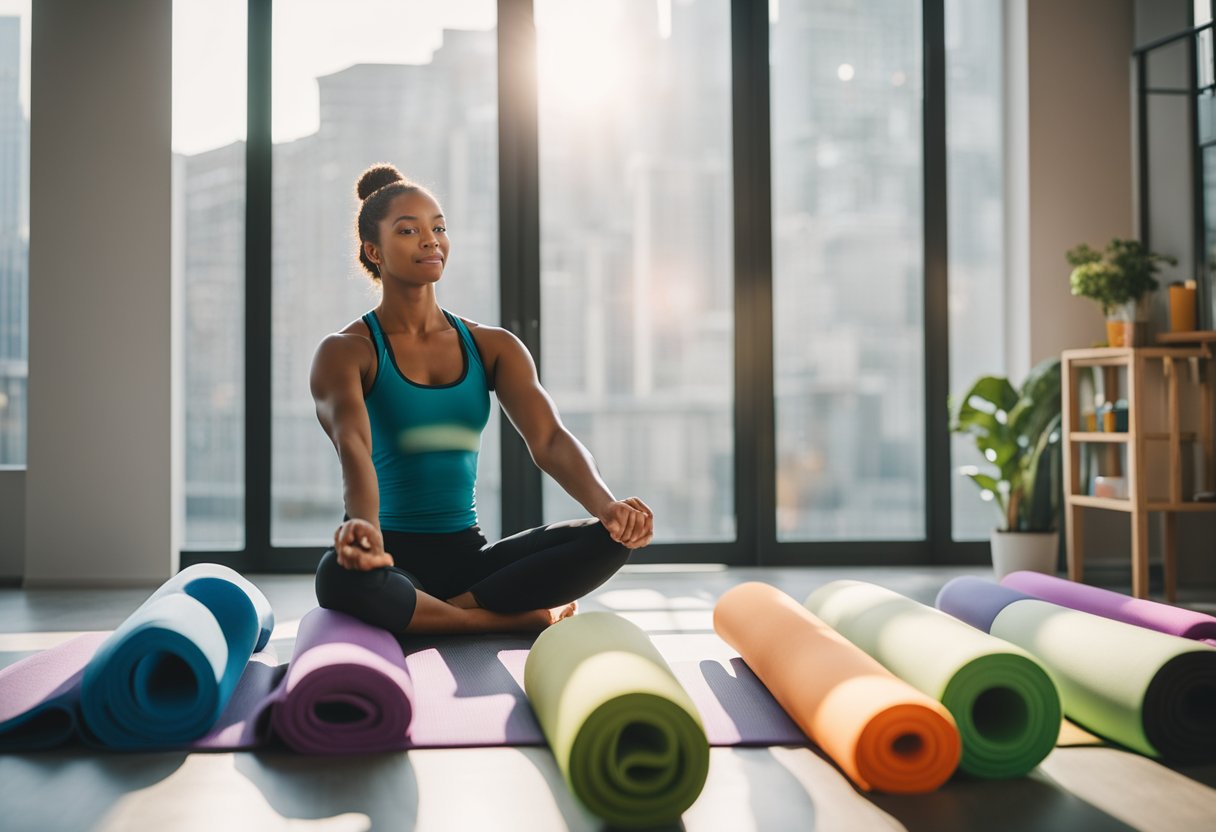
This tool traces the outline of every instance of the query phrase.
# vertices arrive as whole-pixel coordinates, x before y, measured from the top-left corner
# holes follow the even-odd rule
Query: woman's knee
[[[614,572],[622,567],[628,560],[631,550],[613,539],[607,529],[597,519],[585,527],[584,533],[588,535],[588,549],[590,555],[599,559]]]
[[[331,548],[323,555],[316,572],[315,588],[318,604],[324,608],[346,613],[373,625],[395,632],[404,630],[412,617],[416,604],[416,589],[413,583],[403,574],[384,568],[364,571],[347,569],[338,563],[335,551]]]

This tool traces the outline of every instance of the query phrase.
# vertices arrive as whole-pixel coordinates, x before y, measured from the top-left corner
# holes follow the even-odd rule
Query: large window
[[[541,229],[542,377],[568,425],[591,449],[607,482],[618,496],[638,495],[656,511],[656,541],[734,540],[735,534],[733,459],[733,298],[730,105],[730,9],[728,0],[670,3],[636,0],[608,3],[570,3],[563,0],[538,0],[535,6],[537,35]],[[586,514],[548,477],[543,490],[546,521]]]
[[[468,0],[432,5],[387,1],[175,0],[175,274],[186,300],[188,561],[204,558],[269,569],[310,569],[343,512],[341,467],[315,416],[307,375],[318,342],[379,304],[379,292],[357,265],[355,181],[368,165],[388,161],[436,193],[447,215],[453,255],[437,293],[442,306],[469,319],[512,328],[538,355],[542,382],[616,494],[641,496],[657,510],[656,543],[644,559],[780,563],[832,560],[949,561],[976,557],[993,516],[957,468],[972,461],[967,443],[949,443],[945,397],[981,373],[1003,371],[1001,4],[996,0],[786,0],[755,4],[718,0]],[[483,437],[478,487],[479,522],[489,537],[586,513],[556,483],[538,473],[497,412]]]
[[[778,540],[917,539],[925,535],[924,438],[921,5],[915,0],[870,0],[850,3],[782,0],[771,29],[774,369]]]
[[[440,304],[459,316],[491,324],[498,324],[498,250],[496,8],[493,0],[437,4],[408,4],[386,0],[281,3],[274,4],[272,63],[273,136],[272,539],[275,546],[316,545],[329,539],[343,512],[341,472],[334,449],[317,422],[308,383],[309,366],[318,342],[374,307],[380,298],[357,264],[355,181],[368,165],[386,160],[434,192],[445,210],[452,246],[450,264],[437,289]],[[482,442],[477,497],[480,526],[489,537],[499,535],[500,479],[497,416],[493,415]]]
[[[244,322],[245,256],[246,4],[243,0],[175,0],[173,10],[173,263],[175,291],[182,296],[184,377],[185,539],[188,548],[240,549],[244,544],[245,476],[244,454],[245,378]]]
[[[29,131],[30,0],[0,0],[0,466],[26,464],[27,428],[28,356]]]

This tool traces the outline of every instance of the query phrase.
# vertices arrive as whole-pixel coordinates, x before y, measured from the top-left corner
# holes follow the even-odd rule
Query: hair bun
[[[396,167],[390,164],[379,164],[368,168],[361,176],[357,185],[357,193],[360,200],[364,200],[373,193],[382,187],[391,183],[404,180],[404,177]]]

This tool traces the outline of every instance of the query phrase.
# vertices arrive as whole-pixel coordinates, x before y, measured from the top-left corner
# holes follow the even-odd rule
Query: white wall
[[[25,584],[157,584],[177,571],[178,550],[173,508],[170,241],[171,3],[161,0],[38,0],[32,7],[29,396]]]

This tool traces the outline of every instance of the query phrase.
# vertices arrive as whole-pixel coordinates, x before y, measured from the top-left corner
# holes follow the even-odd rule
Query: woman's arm
[[[315,353],[310,375],[310,385],[319,421],[334,445],[340,459],[344,488],[344,503],[349,519],[335,532],[335,547],[339,562],[345,567],[365,570],[393,564],[392,559],[384,550],[378,522],[379,503],[377,478],[371,456],[371,434],[370,423],[363,400],[359,360],[361,347],[355,335],[338,333],[325,337]]]
[[[527,445],[534,462],[595,517],[600,519],[614,539],[632,549],[648,545],[653,534],[653,513],[639,498],[616,500],[602,479],[588,450],[562,423],[552,399],[540,385],[533,358],[519,339],[507,330],[494,330],[495,347],[494,384],[501,405]]]

